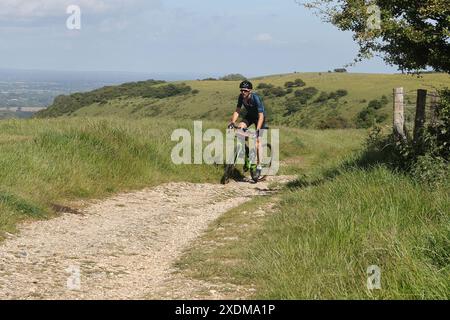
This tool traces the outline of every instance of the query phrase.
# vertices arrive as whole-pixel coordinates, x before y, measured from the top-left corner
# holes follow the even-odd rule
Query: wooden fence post
[[[407,141],[405,129],[404,112],[404,93],[403,88],[395,88],[394,91],[394,116],[393,125],[394,135],[397,139],[399,138],[404,141]]]
[[[438,98],[438,94],[437,92],[433,92],[431,95],[430,100],[430,122],[433,127],[436,123],[437,119],[437,114]]]
[[[427,90],[419,89],[417,92],[417,98],[416,113],[415,117],[414,136],[414,142],[418,142],[421,136],[424,127],[425,121],[426,102],[427,96]]]

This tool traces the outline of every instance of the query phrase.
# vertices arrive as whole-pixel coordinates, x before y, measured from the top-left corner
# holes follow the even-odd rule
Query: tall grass
[[[3,232],[13,232],[17,223],[25,219],[50,217],[53,213],[54,204],[67,205],[79,199],[101,198],[116,192],[138,189],[172,181],[209,182],[218,183],[223,173],[223,167],[219,165],[174,165],[171,159],[171,151],[176,142],[171,142],[171,135],[174,129],[183,128],[193,132],[193,120],[149,119],[133,120],[114,117],[102,118],[78,118],[14,120],[0,121],[0,237]],[[283,159],[300,151],[288,148],[296,133],[286,128],[281,138],[282,150],[288,150],[281,155]],[[225,128],[227,122],[219,123],[204,121],[203,130],[211,128]]]
[[[84,119],[24,120],[0,121],[0,231],[13,231],[17,222],[29,218],[42,218],[52,214],[51,206],[56,203],[63,203],[77,199],[102,197],[115,192],[141,188],[171,181],[211,182],[220,180],[222,168],[218,166],[175,166],[170,159],[171,150],[175,142],[170,141],[170,135],[175,128],[184,127],[188,129],[192,128],[192,122],[186,121],[131,121],[116,119]]]
[[[324,132],[306,130],[298,130],[296,135],[289,135],[288,139],[295,141],[302,154],[301,165],[287,168],[291,172],[300,172],[300,177],[272,199],[261,198],[233,210],[211,225],[207,234],[180,259],[178,266],[191,276],[216,282],[218,275],[222,275],[222,281],[254,286],[258,289],[254,298],[265,299],[450,299],[450,182],[433,187],[421,184],[407,175],[393,171],[379,159],[372,159],[364,152],[353,152],[361,146],[361,132],[333,130]],[[377,265],[381,271],[381,290],[371,290],[367,289],[367,267]],[[251,213],[265,210],[268,215],[264,219]],[[277,203],[274,209],[264,209],[270,201]],[[221,240],[227,237],[235,237],[233,242]],[[218,243],[217,247],[211,247],[210,242]]]
[[[368,170],[348,169],[335,178],[318,185],[294,189],[283,195],[278,214],[272,216],[267,222],[263,231],[256,236],[249,252],[245,268],[249,277],[257,281],[261,287],[259,298],[284,299],[362,299],[371,298],[394,299],[450,299],[450,214],[449,189],[444,187],[432,190],[417,184],[408,177],[394,173],[381,165]],[[381,267],[381,290],[369,291],[366,286],[368,276],[365,271],[371,264]]]

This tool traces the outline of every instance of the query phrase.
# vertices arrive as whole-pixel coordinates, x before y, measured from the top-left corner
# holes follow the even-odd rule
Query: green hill
[[[437,88],[450,87],[450,78],[448,74],[425,74],[420,77],[409,75],[330,73],[296,73],[292,74],[267,76],[252,79],[257,93],[262,96],[267,109],[270,124],[310,128],[343,128],[368,127],[375,121],[387,123],[391,121],[392,88],[402,86],[409,94],[407,104],[414,103],[414,91],[420,88],[433,90]],[[150,81],[132,83],[99,89],[88,93],[78,93],[67,96],[59,96],[49,108],[38,113],[36,117],[75,116],[117,116],[123,118],[168,117],[174,119],[189,119],[228,120],[235,107],[238,94],[238,81],[209,80],[205,81],[200,80],[171,83],[149,80]]]

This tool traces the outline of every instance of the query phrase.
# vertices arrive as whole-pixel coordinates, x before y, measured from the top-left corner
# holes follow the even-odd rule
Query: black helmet
[[[241,81],[240,87],[239,85],[240,89],[248,89],[252,90],[253,88],[253,86],[251,82],[247,80],[246,80],[242,82]]]

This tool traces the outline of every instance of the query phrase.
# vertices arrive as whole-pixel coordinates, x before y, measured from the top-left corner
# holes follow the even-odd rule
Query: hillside
[[[269,120],[273,124],[310,128],[340,128],[369,127],[375,121],[387,123],[391,121],[392,88],[403,86],[408,93],[407,104],[414,104],[414,91],[419,88],[434,90],[435,88],[450,87],[450,77],[446,74],[425,74],[421,77],[406,75],[331,73],[293,73],[295,74],[276,75],[252,79],[257,92],[263,97],[268,113]],[[68,96],[59,96],[49,108],[37,114],[37,117],[72,116],[117,116],[123,118],[168,117],[174,119],[189,119],[228,120],[235,106],[238,93],[238,81],[201,80],[170,83],[150,80],[146,82],[140,82],[102,88],[88,93],[79,93]],[[303,83],[301,87],[295,85],[295,79],[301,79]],[[358,121],[358,115],[364,110],[369,111],[363,114]],[[375,108],[368,108],[371,101]],[[290,82],[291,89],[285,86]]]

